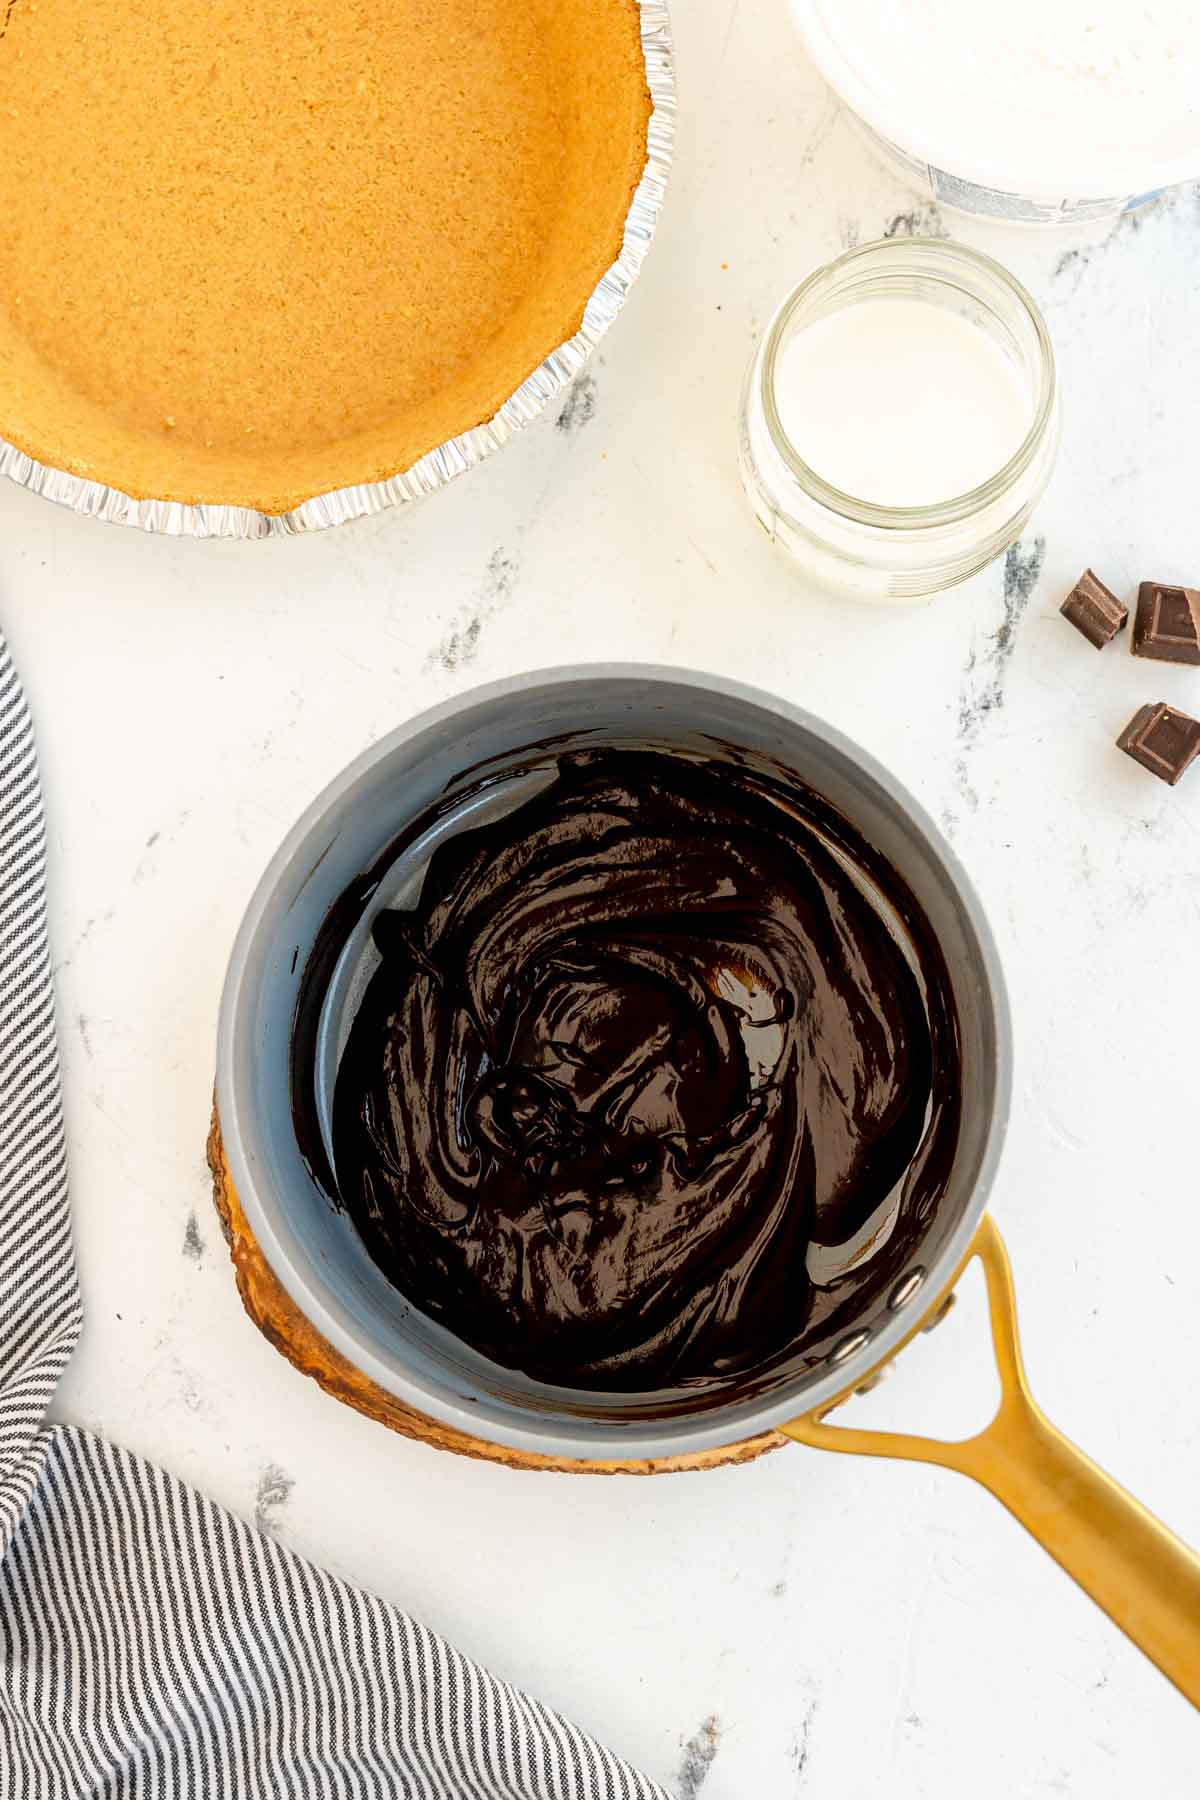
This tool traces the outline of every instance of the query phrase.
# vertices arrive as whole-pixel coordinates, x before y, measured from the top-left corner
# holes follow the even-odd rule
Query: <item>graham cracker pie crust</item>
[[[281,514],[330,489],[385,479],[493,415],[540,362],[578,331],[589,295],[620,253],[625,217],[645,163],[650,109],[636,0],[273,0],[0,0],[0,436],[37,460],[143,498],[228,504]]]

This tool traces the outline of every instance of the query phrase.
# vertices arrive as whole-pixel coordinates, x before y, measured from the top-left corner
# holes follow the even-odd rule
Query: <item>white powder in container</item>
[[[876,131],[906,151],[974,181],[1033,195],[1116,196],[1200,174],[1200,4],[1193,0],[960,0],[792,0],[793,11],[813,53],[835,87]]]

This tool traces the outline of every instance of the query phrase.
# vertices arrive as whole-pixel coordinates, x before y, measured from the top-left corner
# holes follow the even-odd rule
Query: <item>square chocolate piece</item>
[[[1172,786],[1177,783],[1200,751],[1200,721],[1162,702],[1145,705],[1138,711],[1117,740],[1118,747],[1144,767]]]
[[[1103,649],[1128,624],[1128,610],[1089,568],[1084,571],[1076,585],[1060,608],[1061,613],[1097,649]]]
[[[1134,655],[1167,662],[1200,665],[1200,591],[1152,582],[1144,582],[1140,585],[1131,647]]]

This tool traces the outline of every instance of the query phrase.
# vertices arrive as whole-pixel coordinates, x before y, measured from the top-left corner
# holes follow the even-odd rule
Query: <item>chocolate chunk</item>
[[[1134,655],[1167,662],[1200,665],[1200,591],[1152,582],[1144,582],[1140,585],[1131,647]]]
[[[1138,711],[1117,740],[1118,747],[1144,767],[1172,786],[1176,784],[1200,751],[1200,721],[1160,701],[1145,705]]]
[[[1102,649],[1127,625],[1129,611],[1089,568],[1084,571],[1076,585],[1060,608],[1062,615],[1079,630],[1095,648]]]

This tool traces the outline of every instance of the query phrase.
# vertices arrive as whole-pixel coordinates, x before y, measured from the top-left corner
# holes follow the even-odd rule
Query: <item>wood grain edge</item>
[[[780,1432],[766,1432],[729,1446],[662,1459],[575,1461],[519,1450],[464,1433],[404,1405],[369,1379],[323,1337],[299,1309],[273,1273],[247,1222],[225,1158],[218,1113],[214,1104],[207,1146],[207,1161],[212,1174],[214,1200],[234,1266],[239,1293],[247,1315],[268,1340],[301,1373],[316,1381],[326,1393],[393,1431],[434,1448],[520,1470],[599,1475],[648,1475],[696,1471],[748,1462],[789,1442]]]

